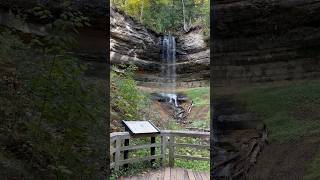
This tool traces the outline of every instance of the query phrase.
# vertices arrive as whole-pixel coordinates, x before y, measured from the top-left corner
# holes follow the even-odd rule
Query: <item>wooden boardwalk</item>
[[[173,168],[168,167],[160,169],[136,176],[126,177],[120,177],[119,180],[210,180],[210,176],[209,172],[201,172],[187,169],[177,168]]]

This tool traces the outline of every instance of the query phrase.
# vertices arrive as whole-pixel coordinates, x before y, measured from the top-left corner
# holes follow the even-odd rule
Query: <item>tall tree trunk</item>
[[[187,31],[187,26],[185,18],[185,7],[184,0],[180,0],[182,1],[183,11],[183,22],[184,26],[182,27],[184,27],[184,31],[187,32],[188,30]]]
[[[143,5],[143,1],[141,1],[141,5],[140,18],[140,23],[142,23],[143,14],[143,10],[144,6]]]

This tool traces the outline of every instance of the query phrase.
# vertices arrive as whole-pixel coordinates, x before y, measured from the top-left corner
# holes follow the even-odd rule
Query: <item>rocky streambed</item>
[[[193,102],[189,100],[187,96],[182,93],[151,93],[151,100],[161,102],[162,105],[169,115],[179,123],[187,123],[187,119],[192,109],[193,103]]]

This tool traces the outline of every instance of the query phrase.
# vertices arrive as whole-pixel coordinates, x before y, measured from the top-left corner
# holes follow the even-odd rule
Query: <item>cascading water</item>
[[[166,88],[168,93],[163,93],[161,94],[169,98],[169,102],[174,104],[177,108],[178,104],[178,101],[177,96],[174,92],[175,92],[176,84],[176,44],[175,39],[172,35],[168,34],[170,35],[164,35],[163,39],[162,40],[162,60],[161,73],[162,81],[161,86]]]
[[[164,79],[164,83],[169,87],[175,88],[176,86],[176,47],[175,38],[171,35],[166,35],[163,37],[162,46],[162,74],[161,74]]]
[[[168,35],[164,35],[161,42],[162,42],[161,72],[160,76],[159,81],[160,88],[162,92],[154,93],[152,95],[152,99],[161,102],[165,102],[164,104],[169,113],[175,119],[179,122],[185,123],[186,119],[190,112],[193,104],[192,101],[187,111],[185,110],[182,103],[185,103],[187,100],[186,96],[181,93],[176,93],[176,81],[177,77],[176,70],[176,45],[175,38],[170,34]]]

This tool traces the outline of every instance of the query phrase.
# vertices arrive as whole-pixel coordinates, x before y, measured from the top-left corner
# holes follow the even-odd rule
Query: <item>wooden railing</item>
[[[210,161],[210,157],[202,157],[183,154],[177,154],[176,148],[181,147],[186,147],[194,149],[207,151],[209,156],[209,151],[210,147],[209,142],[210,132],[187,131],[183,131],[161,130],[160,134],[150,135],[146,135],[132,136],[127,132],[115,132],[110,134],[110,145],[111,143],[110,152],[111,159],[110,166],[111,168],[117,170],[122,166],[125,166],[138,162],[151,160],[149,161],[153,162],[158,159],[160,160],[162,166],[165,166],[167,161],[170,167],[173,167],[176,158],[180,159],[195,160],[206,161]],[[150,155],[143,157],[129,158],[128,154],[130,151],[142,149],[147,149],[145,148],[150,148]],[[130,145],[129,139],[145,138],[150,136],[151,140],[150,143],[146,144],[138,145]],[[185,143],[179,143],[176,139],[185,137],[202,139],[199,143],[195,144]],[[156,156],[155,150],[157,147],[160,148],[160,153]],[[157,143],[155,140],[156,136],[160,138],[160,142]]]

